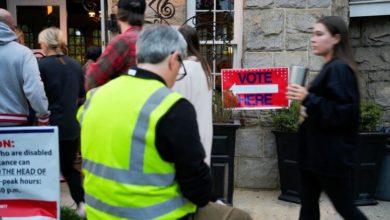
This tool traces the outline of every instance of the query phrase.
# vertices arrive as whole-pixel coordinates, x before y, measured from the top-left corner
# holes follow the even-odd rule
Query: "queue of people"
[[[79,215],[91,219],[252,219],[247,213],[237,208],[212,202],[212,180],[210,169],[212,138],[212,101],[211,70],[201,53],[196,29],[189,26],[181,26],[178,30],[166,25],[155,25],[143,28],[146,4],[144,0],[119,0],[116,13],[121,33],[111,41],[103,53],[97,48],[91,48],[89,60],[84,71],[80,63],[66,55],[66,43],[59,28],[50,27],[42,31],[38,40],[45,57],[37,61],[31,51],[17,42],[15,22],[7,10],[0,9],[0,79],[6,86],[0,87],[0,126],[23,126],[28,124],[29,106],[35,113],[35,125],[51,125],[59,127],[60,169],[68,184]],[[321,71],[308,88],[293,84],[287,88],[287,98],[301,103],[303,122],[300,127],[300,158],[302,182],[302,203],[300,219],[320,219],[320,214],[318,202],[321,191],[325,191],[340,214],[346,219],[368,219],[354,206],[351,192],[350,171],[355,161],[360,96],[356,75],[357,71],[348,40],[346,23],[340,17],[328,16],[321,19],[315,24],[311,41],[314,53],[323,57],[326,62]],[[83,159],[83,182],[80,173],[73,165],[80,145]]]

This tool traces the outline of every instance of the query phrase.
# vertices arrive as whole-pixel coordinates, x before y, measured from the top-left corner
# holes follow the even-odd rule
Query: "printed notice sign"
[[[231,109],[242,110],[247,109],[251,110],[256,109],[274,109],[288,107],[289,103],[285,96],[286,90],[288,83],[288,67],[276,67],[274,68],[264,68],[242,69],[226,69],[222,70],[222,89],[224,106]]]
[[[34,219],[45,220],[59,219],[60,184],[59,181],[59,161],[58,138],[58,131],[57,127],[4,127],[0,129],[0,219],[5,220],[27,219],[30,220]]]

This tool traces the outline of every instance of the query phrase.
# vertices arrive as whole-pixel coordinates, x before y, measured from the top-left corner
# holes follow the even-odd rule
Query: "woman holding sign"
[[[318,201],[321,191],[325,191],[341,216],[346,219],[368,219],[354,206],[351,179],[351,168],[356,162],[357,140],[359,121],[359,112],[360,96],[358,86],[356,64],[353,57],[348,39],[348,33],[346,24],[340,17],[328,16],[320,19],[315,25],[311,39],[312,51],[317,55],[323,57],[326,62],[317,76],[312,82],[308,90],[300,85],[292,84],[288,86],[287,99],[299,101],[306,111],[301,115],[305,118],[299,129],[300,141],[301,189],[301,204],[300,219],[320,219],[320,213]]]

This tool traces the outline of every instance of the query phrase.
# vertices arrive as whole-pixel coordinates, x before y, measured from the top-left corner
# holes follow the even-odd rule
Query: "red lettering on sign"
[[[224,106],[227,108],[236,109],[270,109],[288,107],[289,103],[285,95],[288,82],[288,68],[284,67],[277,67],[273,68],[264,68],[242,69],[226,69],[222,70],[222,90]]]
[[[10,148],[14,147],[14,141],[10,140],[0,140],[0,148]]]

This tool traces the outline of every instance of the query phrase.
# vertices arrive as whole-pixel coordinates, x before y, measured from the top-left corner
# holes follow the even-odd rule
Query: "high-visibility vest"
[[[81,126],[81,147],[83,159],[83,171],[85,175],[84,184],[87,216],[88,220],[101,219],[113,220],[120,219],[177,219],[196,211],[196,206],[184,198],[175,179],[175,171],[174,164],[163,160],[159,154],[155,144],[157,123],[181,97],[178,93],[172,92],[162,83],[156,80],[151,80],[128,76],[120,76],[100,88],[90,91],[84,106],[80,108],[78,116]]]

